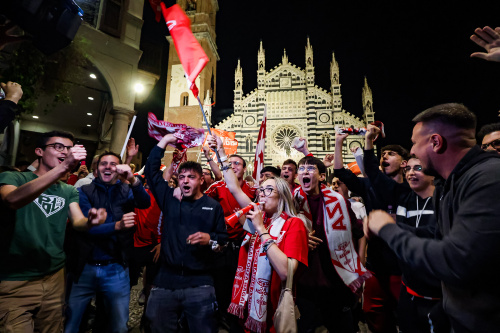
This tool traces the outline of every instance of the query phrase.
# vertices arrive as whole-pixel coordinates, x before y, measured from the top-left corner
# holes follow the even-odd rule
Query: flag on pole
[[[149,0],[149,2],[151,6],[155,13],[155,18],[156,22],[160,22],[162,13],[161,5],[160,7],[161,0]]]
[[[257,180],[263,167],[264,163],[264,155],[265,141],[266,133],[267,111],[267,106],[264,106],[264,111],[261,125],[258,136],[255,156],[254,167],[252,177]]]
[[[148,132],[149,136],[154,138],[159,141],[167,134],[173,134],[177,138],[177,142],[173,146],[178,149],[182,150],[202,145],[204,138],[204,128],[196,128],[183,124],[176,124],[157,119],[155,115],[150,112],[148,115]]]
[[[168,8],[161,2],[161,6],[162,12],[182,65],[185,72],[185,75],[188,83],[188,87],[192,90],[194,96],[197,97],[199,92],[195,82],[196,78],[203,69],[209,60],[203,49],[194,36],[191,30],[190,20],[185,14],[183,10],[176,4]]]

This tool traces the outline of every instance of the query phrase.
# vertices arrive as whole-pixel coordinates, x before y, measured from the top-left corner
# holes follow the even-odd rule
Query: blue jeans
[[[152,332],[180,332],[178,322],[183,313],[188,323],[190,332],[202,333],[206,332],[209,333],[217,332],[216,312],[217,306],[215,295],[215,291],[213,286],[206,285],[204,286],[173,290],[153,287],[151,291],[147,306],[146,317],[150,320]]]
[[[130,286],[128,269],[116,263],[112,263],[104,266],[97,266],[86,264],[77,284],[74,282],[71,275],[68,276],[67,303],[65,333],[78,333],[81,320],[87,306],[92,298],[98,293],[102,295],[106,317],[109,319],[107,332],[125,333],[128,332],[127,324],[129,313]]]

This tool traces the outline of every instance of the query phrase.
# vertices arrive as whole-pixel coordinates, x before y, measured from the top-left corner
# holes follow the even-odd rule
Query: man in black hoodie
[[[388,214],[382,211],[375,211],[371,213],[365,226],[365,233],[370,236],[377,235],[384,239],[402,261],[425,274],[432,274],[442,282],[444,310],[448,315],[455,333],[470,332],[496,332],[500,324],[500,285],[492,281],[494,272],[500,264],[498,253],[500,253],[500,211],[497,205],[496,193],[500,193],[500,155],[482,151],[475,143],[476,116],[461,104],[450,103],[435,106],[422,112],[412,120],[416,122],[412,137],[413,146],[411,152],[419,157],[426,172],[442,178],[443,182],[435,188],[434,205],[439,228],[438,239],[427,239],[419,238],[409,231],[401,229]]]
[[[161,252],[162,264],[151,291],[146,313],[147,318],[151,321],[152,332],[177,332],[181,313],[186,317],[190,332],[217,332],[215,313],[217,309],[213,278],[211,274],[215,259],[214,252],[227,243],[227,234],[223,210],[219,203],[201,192],[200,187],[203,182],[202,168],[200,164],[190,161],[182,163],[178,170],[179,187],[182,195],[181,202],[174,197],[174,191],[164,180],[160,169],[161,159],[168,144],[175,144],[177,140],[172,134],[168,134],[151,150],[145,169],[148,185],[165,217],[161,243]]]

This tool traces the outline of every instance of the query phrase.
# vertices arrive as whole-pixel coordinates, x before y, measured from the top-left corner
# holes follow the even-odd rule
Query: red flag
[[[265,105],[264,110],[263,117],[258,137],[256,151],[255,155],[254,168],[252,176],[255,180],[258,180],[257,176],[259,176],[264,164],[264,154],[265,142],[266,132],[267,112],[267,108]]]
[[[195,84],[196,78],[208,62],[209,60],[203,49],[194,36],[191,30],[190,21],[178,4],[176,4],[171,7],[167,8],[162,1],[161,6],[162,12],[182,65],[185,72],[189,88],[192,90],[194,96],[198,97],[198,89]]]
[[[204,138],[204,129],[200,128],[196,128],[183,124],[176,124],[157,119],[153,113],[148,113],[148,132],[149,136],[154,138],[159,141],[167,134],[173,134],[177,138],[177,142],[173,146],[180,150],[194,147],[202,145]]]
[[[161,0],[149,0],[149,2],[151,6],[155,13],[155,18],[156,22],[160,22],[161,18],[162,11],[160,6]]]

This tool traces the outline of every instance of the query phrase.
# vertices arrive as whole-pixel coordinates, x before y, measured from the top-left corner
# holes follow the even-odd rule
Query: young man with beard
[[[112,152],[106,152],[100,155],[97,164],[97,177],[90,184],[79,187],[80,206],[85,207],[93,206],[107,209],[108,216],[104,224],[87,232],[76,232],[69,235],[68,248],[68,282],[67,319],[64,332],[78,332],[81,320],[85,310],[92,297],[98,293],[102,298],[102,310],[106,315],[104,320],[107,327],[103,328],[106,332],[128,332],[127,324],[129,312],[130,289],[128,264],[133,245],[133,230],[129,230],[135,225],[135,217],[134,208],[147,208],[151,205],[149,196],[142,184],[133,174],[129,166],[121,163],[120,156]],[[130,183],[128,184],[118,179],[119,176]],[[100,302],[97,306],[98,314],[100,309]]]
[[[312,156],[307,156],[299,161],[298,178],[301,186],[294,191],[294,198],[310,229],[309,240],[308,270],[297,280],[297,304],[301,313],[301,317],[298,321],[299,331],[307,332],[314,329],[322,324],[331,332],[352,333],[354,328],[352,309],[357,300],[356,293],[360,292],[363,282],[370,276],[361,263],[356,251],[356,240],[363,236],[356,226],[356,218],[350,207],[349,202],[341,195],[319,183],[325,179],[326,168],[322,161]],[[316,322],[315,318],[319,312],[321,316],[321,323]]]
[[[102,223],[107,218],[105,209],[86,208],[87,218],[83,214],[78,202],[78,193],[75,188],[60,181],[60,178],[64,176],[86,157],[86,149],[80,145],[73,146],[74,136],[67,132],[54,131],[42,134],[35,150],[39,161],[39,166],[35,172],[4,172],[0,174],[0,194],[2,205],[2,217],[0,225],[0,331],[19,332],[61,332],[63,328],[64,298],[64,276],[65,254],[63,249],[64,237],[68,218],[73,228],[85,230],[94,225]]]
[[[368,242],[366,266],[374,276],[365,283],[363,309],[367,323],[371,331],[375,333],[392,333],[397,332],[395,313],[401,285],[401,271],[396,256],[384,242],[378,239],[374,239]],[[367,213],[374,209],[388,209],[390,205],[394,210],[397,205],[397,200],[387,201],[382,200],[384,193],[373,186],[373,179],[357,177],[353,172],[343,167],[342,149],[343,143],[348,134],[337,134],[335,140],[334,173],[349,189],[362,197],[364,201]],[[398,183],[403,183],[403,170],[409,155],[405,148],[398,145],[389,145],[382,148],[382,156],[378,162],[374,152],[372,138],[366,144],[372,144],[371,149],[364,151],[364,164],[376,163],[386,176]]]
[[[211,273],[214,263],[214,251],[226,244],[227,236],[222,206],[201,192],[200,187],[203,181],[201,164],[190,161],[182,163],[178,170],[179,187],[182,195],[181,202],[174,197],[174,189],[170,188],[164,180],[160,171],[161,159],[168,144],[174,144],[177,140],[172,134],[168,134],[153,148],[147,161],[145,169],[148,185],[164,215],[165,231],[162,235],[161,250],[163,261],[150,294],[146,315],[150,321],[153,332],[177,332],[180,314],[184,314],[191,332],[217,332],[216,311],[217,306]]]
[[[481,142],[481,149],[488,151],[497,151],[500,155],[500,123],[494,123],[492,124],[488,124],[482,127],[478,133],[477,138],[478,136],[478,142]]]
[[[454,333],[471,332],[496,332],[500,324],[500,286],[496,283],[486,283],[500,264],[498,253],[500,253],[500,215],[495,194],[500,193],[500,155],[482,151],[476,144],[475,136],[476,116],[461,104],[450,103],[435,106],[422,112],[413,119],[415,123],[412,138],[413,146],[411,152],[417,155],[425,172],[442,178],[443,182],[436,186],[434,197],[435,211],[441,237],[436,239],[425,239],[399,227],[387,213],[382,211],[375,211],[371,213],[365,226],[365,233],[369,236],[379,235],[393,249],[400,259],[413,269],[441,280],[444,311],[449,316]]]
[[[373,152],[373,139],[379,135],[380,131],[377,127],[369,125],[367,129],[365,150],[367,153],[364,160],[365,171],[377,193],[381,194],[380,198],[384,203],[396,202],[396,222],[402,228],[410,231],[422,238],[434,238],[437,227],[432,198],[435,187],[433,183],[434,177],[424,173],[419,159],[413,154],[405,167],[405,177],[409,187],[405,184],[400,184],[379,170],[377,161]],[[399,332],[404,333],[430,332],[428,315],[433,308],[441,306],[439,302],[442,297],[440,281],[433,276],[422,274],[401,262],[402,274],[402,282],[398,304],[398,314]],[[449,332],[449,327],[440,323],[439,327],[434,327],[434,332]],[[435,311],[438,316],[440,311]],[[435,324],[440,321],[435,319]]]
[[[295,182],[297,175],[297,164],[294,160],[290,159],[286,159],[283,163],[281,170],[281,177],[286,180],[290,187],[292,194],[294,190],[300,186],[299,184]]]
[[[229,240],[226,248],[220,253],[218,253],[214,269],[214,278],[216,294],[219,307],[219,321],[221,327],[228,326],[232,327],[238,324],[229,321],[227,317],[227,310],[231,301],[232,287],[238,264],[238,258],[240,247],[246,233],[243,229],[242,224],[238,223],[233,227],[226,224]],[[236,200],[229,190],[224,180],[220,180],[212,184],[204,194],[214,199],[221,204],[225,217],[231,215],[241,208]],[[253,201],[256,195],[256,187],[250,187],[244,179],[244,175],[246,170],[246,162],[240,155],[231,155],[229,158],[229,163],[237,178],[240,186],[244,193]],[[212,147],[216,147],[223,163],[227,158],[221,139],[216,136],[207,136],[207,142]]]

